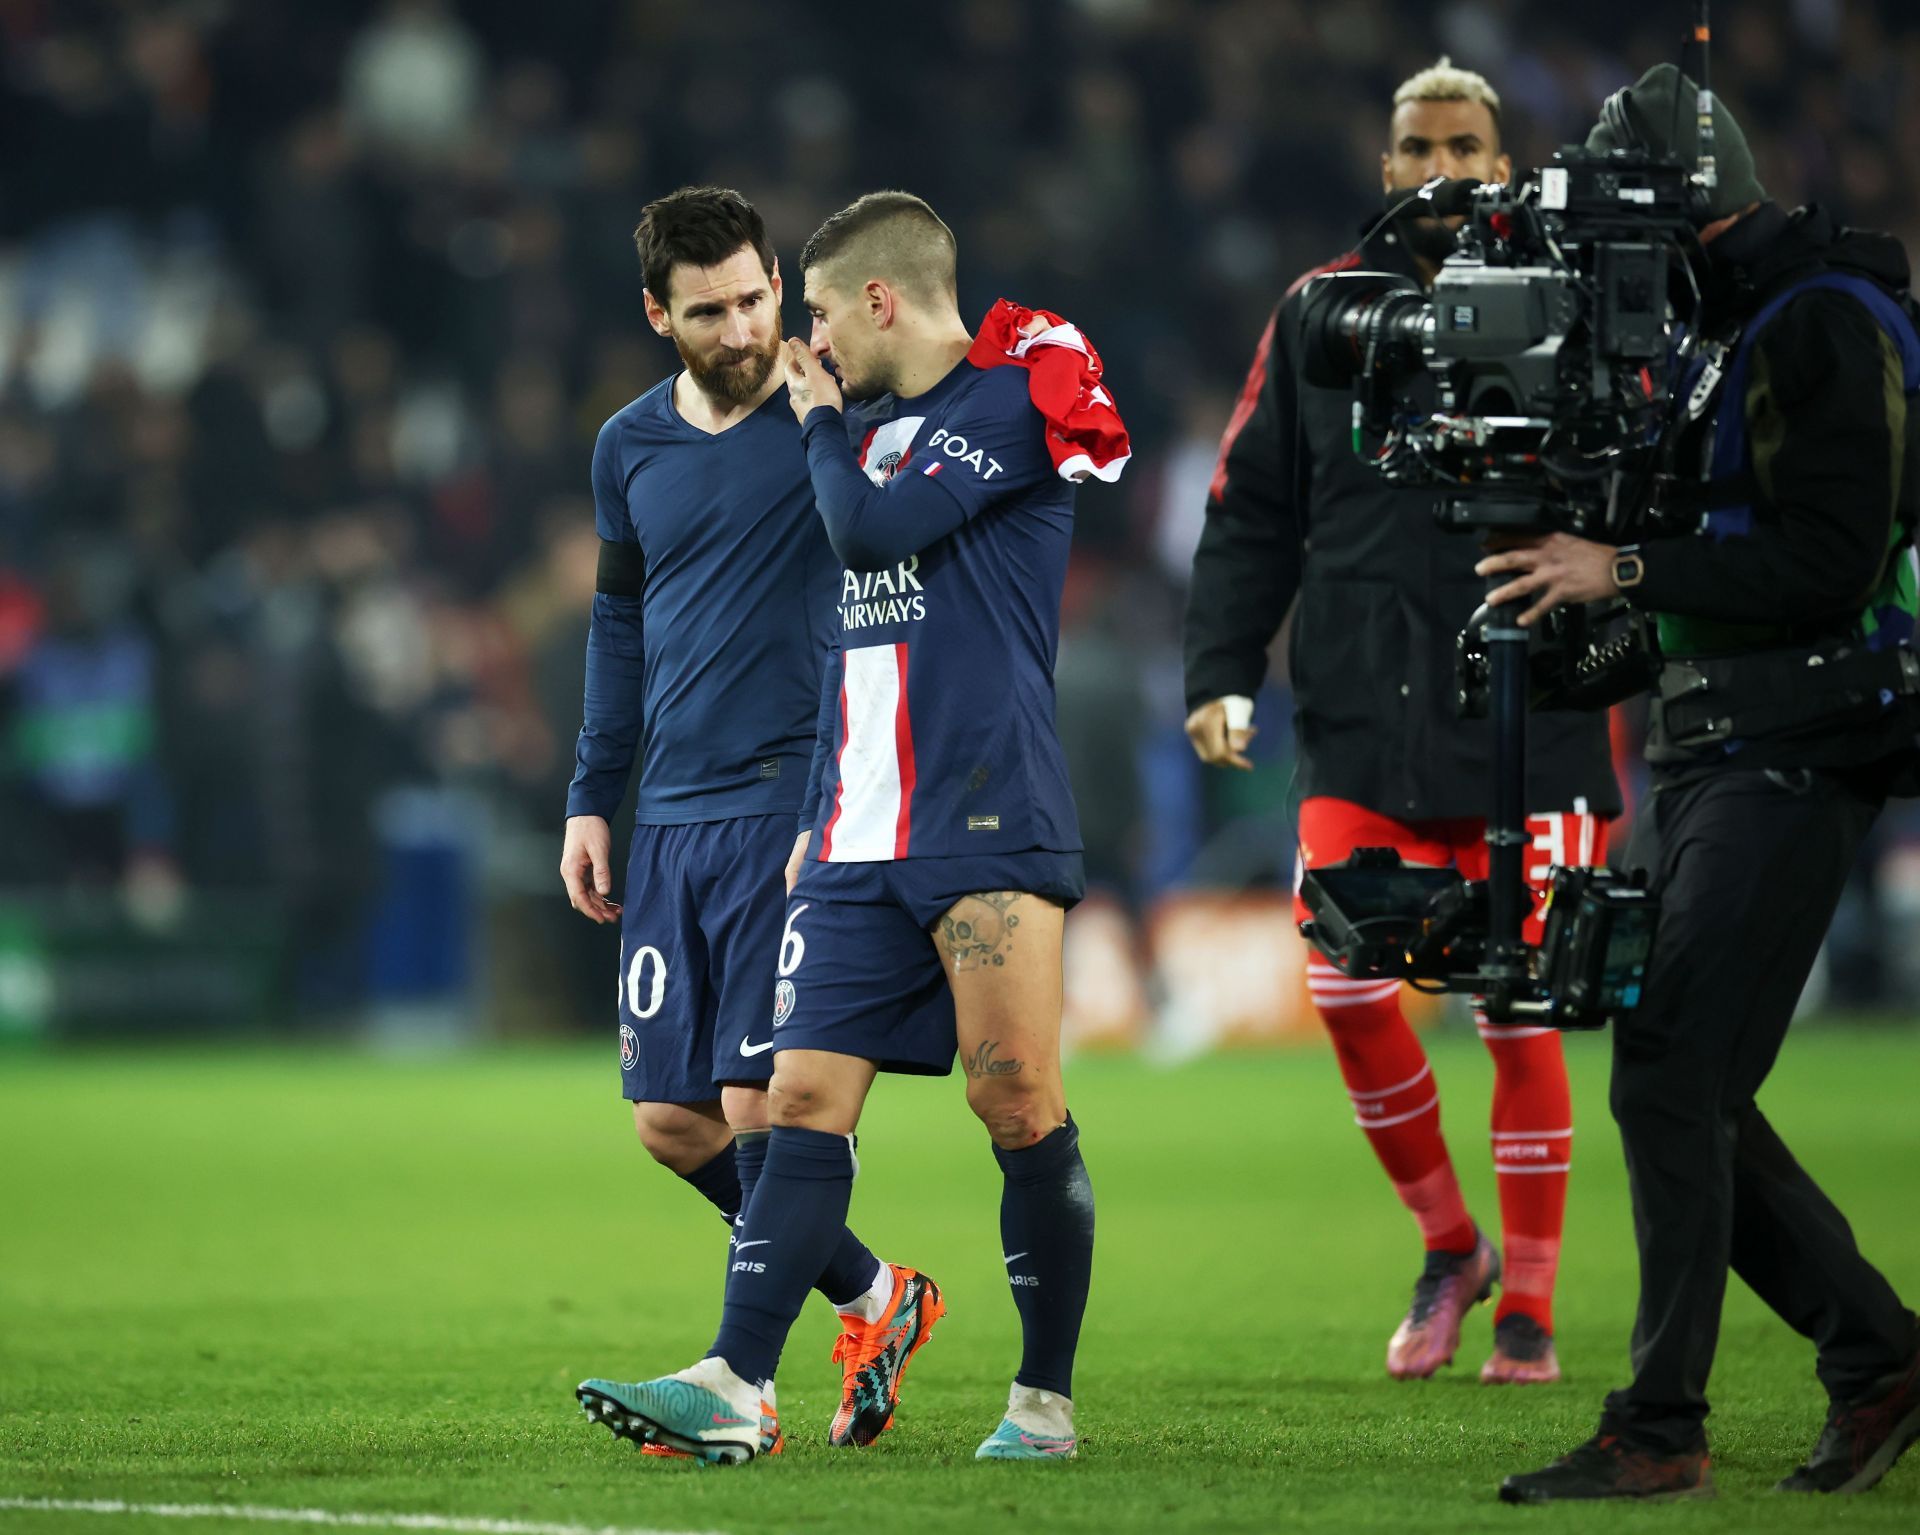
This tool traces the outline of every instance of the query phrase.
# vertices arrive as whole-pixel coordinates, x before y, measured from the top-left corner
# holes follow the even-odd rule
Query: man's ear
[[[774,259],[770,275],[770,286],[777,308],[781,303],[784,289],[777,256]]]
[[[869,315],[876,328],[883,330],[891,328],[898,317],[899,307],[897,295],[888,283],[878,279],[867,282],[863,291]]]
[[[1511,155],[1503,152],[1497,156],[1494,165],[1495,176],[1498,182],[1504,185],[1511,185],[1513,172]]]
[[[670,318],[667,311],[660,303],[650,289],[643,289],[643,304],[646,317],[652,329],[660,336],[670,338],[672,334]]]
[[[1393,191],[1393,182],[1391,170],[1391,155],[1383,150],[1380,157],[1381,187],[1383,193]]]

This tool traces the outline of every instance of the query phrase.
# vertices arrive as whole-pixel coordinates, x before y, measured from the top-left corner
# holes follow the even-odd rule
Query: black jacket
[[[1485,581],[1474,575],[1478,540],[1438,529],[1429,490],[1388,485],[1351,448],[1351,395],[1302,382],[1298,361],[1301,279],[1279,304],[1259,346],[1225,438],[1195,559],[1185,629],[1185,680],[1189,707],[1229,694],[1254,695],[1266,672],[1268,646],[1296,599],[1289,654],[1302,796],[1337,796],[1402,820],[1487,815],[1492,740],[1488,722],[1455,716],[1455,639],[1485,595]],[[1615,815],[1620,809],[1604,715],[1547,714],[1529,718],[1529,811],[1571,810],[1581,798],[1595,814]],[[1411,260],[1390,231],[1323,269],[1361,268],[1415,275]]]
[[[1743,409],[1752,459],[1753,531],[1746,537],[1658,539],[1644,545],[1645,575],[1632,600],[1652,611],[1695,621],[1687,627],[1711,641],[1720,625],[1765,626],[1776,632],[1771,641],[1742,643],[1737,630],[1715,648],[1738,659],[1749,648],[1808,646],[1850,635],[1889,561],[1909,558],[1907,546],[1892,535],[1920,520],[1920,417],[1903,398],[1896,347],[1862,303],[1844,292],[1817,288],[1791,300],[1754,342],[1755,357],[1744,401],[1722,399],[1680,438],[1675,463],[1683,470],[1704,460],[1712,420],[1725,410]],[[1889,235],[1841,229],[1817,206],[1790,213],[1767,203],[1712,244],[1701,333],[1730,344],[1764,302],[1794,282],[1827,269],[1852,270],[1898,292],[1910,281],[1906,253]],[[1668,744],[1656,706],[1648,754],[1655,764],[1745,768],[1837,766],[1874,761],[1909,744],[1913,726],[1906,712],[1750,736],[1730,755],[1716,745],[1689,752]]]

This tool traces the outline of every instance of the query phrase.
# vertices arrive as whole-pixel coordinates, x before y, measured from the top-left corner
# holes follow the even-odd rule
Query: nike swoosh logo
[[[773,1048],[775,1041],[771,1040],[759,1045],[750,1045],[743,1039],[739,1045],[739,1050],[742,1056],[747,1057],[755,1056]]]
[[[735,1251],[742,1251],[758,1245],[770,1245],[771,1239],[761,1239],[750,1242],[735,1242]]]
[[[1004,1256],[1004,1263],[1010,1265],[1012,1262],[1028,1255],[1026,1251]]]

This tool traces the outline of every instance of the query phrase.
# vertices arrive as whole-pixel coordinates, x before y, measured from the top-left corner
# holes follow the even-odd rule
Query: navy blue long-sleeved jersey
[[[819,743],[805,822],[818,832],[807,856],[834,863],[1082,847],[1055,719],[1053,671],[1072,528],[1074,487],[1056,474],[1023,368],[981,368],[964,359],[932,389],[914,399],[881,398],[841,413],[822,406],[808,413],[803,432],[819,510],[841,567],[834,639],[821,694]]]
[[[815,509],[806,459],[784,390],[778,391],[748,417],[716,436],[691,425],[676,411],[671,377],[610,418],[599,433],[591,468],[597,527],[602,540],[637,545],[645,574],[640,596],[596,594],[588,640],[584,716],[566,814],[611,817],[622,797],[638,750],[641,760],[637,821],[650,826],[799,812],[813,755],[821,672],[840,572]]]

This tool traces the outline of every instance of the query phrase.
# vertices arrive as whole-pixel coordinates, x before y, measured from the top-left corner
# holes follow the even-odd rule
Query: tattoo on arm
[[[1022,1062],[1015,1058],[995,1059],[998,1041],[988,1040],[981,1043],[965,1060],[964,1067],[969,1078],[1012,1075],[1022,1071]]]
[[[1012,935],[1021,920],[1012,909],[1022,898],[1022,892],[987,892],[965,897],[940,918],[936,941],[952,961],[956,971],[1004,965],[1006,953],[1012,949]]]

